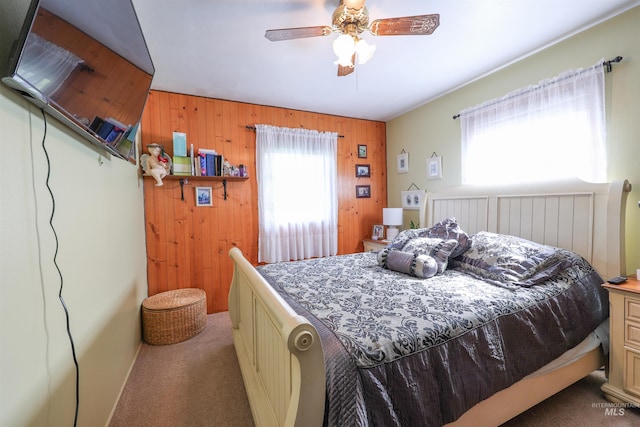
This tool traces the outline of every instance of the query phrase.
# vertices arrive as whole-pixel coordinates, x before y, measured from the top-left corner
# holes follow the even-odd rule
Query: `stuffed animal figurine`
[[[158,144],[148,144],[147,147],[149,154],[143,154],[140,159],[141,165],[145,174],[153,177],[156,181],[156,186],[162,186],[163,182],[162,179],[170,173],[172,161],[170,157],[165,153],[162,145]]]

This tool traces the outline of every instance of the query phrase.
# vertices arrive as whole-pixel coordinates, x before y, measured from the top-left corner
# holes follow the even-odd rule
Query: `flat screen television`
[[[0,76],[6,85],[18,91],[32,102],[74,130],[93,145],[117,157],[136,162],[132,149],[135,130],[140,120],[155,71],[132,0],[1,0],[0,5]]]

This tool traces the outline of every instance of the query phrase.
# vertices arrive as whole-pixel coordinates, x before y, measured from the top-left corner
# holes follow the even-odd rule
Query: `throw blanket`
[[[441,275],[428,279],[421,279],[379,267],[374,253],[361,253],[318,259],[261,266],[258,270],[298,313],[308,318],[320,332],[327,368],[327,410],[325,422],[329,425],[431,426],[452,422],[474,405],[538,369],[581,341],[609,315],[606,293],[600,287],[601,279],[588,263],[575,254],[566,270],[544,285],[509,289],[475,279],[464,273],[449,269]]]

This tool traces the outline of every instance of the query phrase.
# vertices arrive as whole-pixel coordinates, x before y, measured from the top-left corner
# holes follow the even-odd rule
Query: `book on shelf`
[[[197,153],[194,157],[194,176],[223,176],[224,168],[224,156],[211,149],[198,149]]]
[[[192,143],[190,146],[190,161],[191,171],[191,175],[194,176],[196,175],[196,170],[194,160],[194,147]]]
[[[219,154],[217,155],[216,155],[214,159],[215,163],[215,176],[223,176],[223,166],[224,160],[223,155]]]
[[[187,157],[187,142],[186,133],[174,131],[173,134],[173,156]]]
[[[200,172],[200,176],[206,176],[207,173],[206,168],[206,154],[202,153],[198,153],[199,166]]]
[[[215,159],[216,154],[205,154],[205,164],[206,176],[216,176],[215,165],[216,164]]]
[[[173,156],[173,174],[183,176],[191,176],[191,158],[184,156]]]
[[[214,162],[208,159],[213,159],[213,156],[217,154],[216,150],[211,149],[199,148],[197,154],[199,160],[196,165],[197,167],[199,163],[201,174],[201,176],[213,176],[214,171],[213,168]]]

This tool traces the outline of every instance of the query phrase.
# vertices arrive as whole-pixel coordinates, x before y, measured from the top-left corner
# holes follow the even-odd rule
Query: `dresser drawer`
[[[625,346],[628,346],[640,351],[640,324],[633,322],[625,321]]]
[[[631,297],[625,297],[625,319],[635,321],[640,323],[640,299]]]
[[[640,397],[640,353],[625,348],[625,354],[624,389],[627,393]]]

